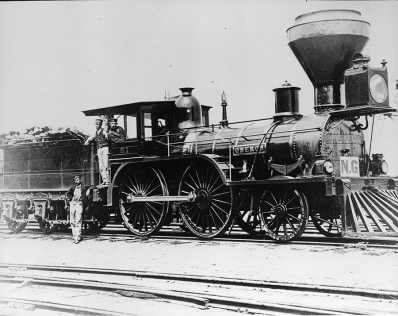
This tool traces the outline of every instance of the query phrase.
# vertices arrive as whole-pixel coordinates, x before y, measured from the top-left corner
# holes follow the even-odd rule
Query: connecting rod
[[[127,199],[129,203],[140,202],[147,202],[160,201],[164,202],[169,201],[178,202],[194,202],[196,198],[196,195],[192,192],[185,196],[137,196],[129,195],[128,199]]]

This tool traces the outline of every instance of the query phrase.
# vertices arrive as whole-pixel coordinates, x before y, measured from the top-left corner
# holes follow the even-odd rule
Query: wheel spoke
[[[147,206],[145,206],[146,210],[146,212],[144,214],[147,219],[146,221],[145,219],[145,226],[147,231],[147,224],[149,224],[150,228],[153,229],[153,224],[152,220],[155,220],[156,223],[156,221],[155,218],[154,218],[152,213],[148,210]],[[151,215],[151,219],[150,217]]]
[[[139,186],[136,185],[139,183],[136,179],[135,173],[134,175],[135,183],[128,175],[127,178],[130,182],[135,190],[135,194],[139,192],[140,190]],[[127,186],[127,183],[124,184]],[[133,189],[132,191],[134,191]]]
[[[277,204],[272,204],[266,200],[262,201],[272,207],[273,207]]]
[[[222,182],[216,189],[212,189],[214,185],[209,189],[209,190],[213,197],[213,193],[217,191],[218,189],[223,187],[224,185]]]
[[[159,188],[161,188],[161,185],[160,184],[155,187],[155,188],[150,191],[145,193],[145,195],[148,195],[146,196],[151,195],[153,196],[153,194],[151,194],[152,192]]]
[[[224,204],[231,205],[231,203],[229,202],[217,199],[212,198],[214,199],[211,200],[213,201]]]
[[[210,205],[217,207],[220,211],[226,215],[228,215],[228,212],[227,212],[217,205],[218,204],[213,203]]]
[[[191,186],[187,181],[186,183],[187,185],[193,188],[197,188],[201,186],[197,183],[196,182],[193,178],[191,174],[189,173],[188,175],[191,179],[193,183],[193,186]]]
[[[286,206],[290,204],[294,199],[298,198],[298,196],[296,195],[292,197],[286,204]]]
[[[218,190],[219,188],[224,186],[224,184],[222,180],[218,178],[215,178],[214,181],[207,186],[207,190],[212,193]],[[212,189],[216,186],[217,185],[216,189]],[[218,184],[219,183],[221,184]]]
[[[273,193],[270,191],[268,192],[272,195],[271,196],[273,199],[275,203],[274,205],[275,205],[279,204]],[[279,194],[281,193],[279,192],[278,192]]]
[[[160,184],[157,185],[157,187],[156,185],[154,189],[148,192],[148,190],[149,190],[156,179],[155,177],[154,177],[149,185],[146,185],[144,190],[143,190],[145,195],[150,195],[156,188],[160,187]]]
[[[223,193],[213,194],[212,193],[212,197],[223,195],[230,195],[230,192],[221,192]]]
[[[281,225],[280,219],[277,219],[276,223],[275,232],[277,236],[279,232],[279,229]]]
[[[279,199],[279,204],[287,204],[285,203],[286,199],[286,198],[289,192],[289,187],[287,190],[286,188],[283,198],[281,198],[281,193],[280,191],[278,192],[280,200]]]
[[[288,213],[286,215],[298,221],[300,220],[300,219]]]
[[[202,185],[201,180],[198,174],[197,168],[195,167],[194,169],[195,173],[198,183],[199,186],[202,186],[203,184]]]
[[[149,208],[159,215],[160,217],[161,215],[161,209],[160,211],[158,210],[153,206],[149,203],[146,203],[145,206],[148,210],[149,212]]]
[[[296,232],[296,228],[294,226],[290,221],[287,216],[286,219],[286,220],[293,231]]]
[[[218,219],[221,223],[223,222],[221,218],[215,209],[213,209],[212,205],[210,208],[212,212],[216,215]],[[215,222],[216,229],[217,228],[218,230],[218,227]],[[213,219],[214,221],[214,218]]]
[[[215,169],[213,167],[212,172],[210,178],[207,183],[209,184],[206,187],[207,190],[210,191],[211,191],[211,187],[215,185],[214,184],[216,181],[211,185],[213,178],[213,177],[215,173]]]

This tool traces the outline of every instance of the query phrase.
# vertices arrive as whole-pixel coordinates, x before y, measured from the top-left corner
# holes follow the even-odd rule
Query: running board
[[[345,205],[342,216],[343,236],[357,237],[364,236],[382,236],[387,237],[398,236],[398,194],[396,190],[384,190],[376,189],[378,190],[346,191],[342,200]]]

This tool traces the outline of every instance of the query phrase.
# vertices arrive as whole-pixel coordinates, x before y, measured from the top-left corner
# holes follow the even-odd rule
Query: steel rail
[[[239,310],[244,309],[252,309],[262,311],[284,313],[292,313],[313,315],[368,314],[367,312],[344,308],[332,307],[322,307],[318,305],[310,306],[305,306],[299,303],[294,303],[278,302],[266,300],[256,300],[244,299],[222,295],[218,295],[202,292],[194,292],[183,290],[160,290],[138,286],[97,281],[82,280],[78,281],[72,278],[63,278],[59,281],[59,277],[26,276],[24,274],[24,278],[29,277],[30,283],[45,286],[52,286],[116,292],[120,294],[139,293],[143,293],[149,295],[154,295],[160,298],[181,301],[196,304],[204,308],[212,307],[216,307],[228,309],[239,307]],[[105,274],[108,276],[123,276],[180,281],[195,283],[201,283],[244,287],[251,288],[252,286],[269,289],[290,290],[304,292],[330,293],[354,296],[367,296],[362,289],[349,288],[347,292],[335,287],[315,286],[311,286],[300,284],[278,283],[276,288],[276,282],[271,282],[247,281],[236,279],[213,278],[179,275],[173,275],[161,273],[152,273],[132,271],[121,271],[106,269],[79,268],[59,267],[37,266],[25,266],[32,270],[39,270],[75,273]],[[379,291],[370,290],[366,294],[370,294],[370,297],[383,298],[389,300],[398,297],[398,292],[385,291],[382,295]],[[16,274],[6,273],[0,273],[3,277],[2,281],[17,282],[25,281],[21,275],[16,275],[20,278],[10,279]],[[374,292],[378,292],[376,297]]]
[[[317,232],[312,233],[311,237],[311,232],[307,232],[298,240],[289,242],[285,245],[292,245],[336,247],[337,249],[346,248],[358,248],[363,250],[370,249],[375,249],[398,250],[398,242],[397,238],[376,238],[372,239],[368,237],[364,238],[358,237],[326,237]],[[87,240],[92,239],[100,241],[104,240],[119,241],[140,240],[141,237],[132,235],[121,225],[113,230],[116,232],[109,232],[102,230],[98,232],[91,232],[83,236]],[[230,242],[247,243],[270,244],[276,244],[274,240],[268,239],[266,235],[259,237],[252,237],[248,234],[233,229],[234,234],[217,237],[207,240],[209,242]],[[50,238],[57,239],[70,237],[69,232],[53,232],[49,235],[44,233],[40,230],[30,227],[26,227],[24,231],[17,234],[5,233],[0,232],[0,238],[29,238],[29,236]],[[175,232],[171,230],[182,225],[164,226],[161,231],[149,237],[150,239],[159,240],[184,240],[196,242],[204,242],[200,240],[193,236],[186,236],[186,232]]]
[[[27,307],[29,311],[35,310],[38,308],[42,310],[50,310],[53,312],[60,312],[69,313],[75,315],[101,316],[103,315],[110,316],[108,315],[121,316],[127,316],[132,314],[110,311],[105,311],[101,309],[90,308],[67,304],[55,303],[42,300],[41,301],[35,300],[21,299],[2,296],[0,298],[0,304],[9,304],[12,308],[16,309],[22,307]]]
[[[255,280],[234,278],[212,277],[199,275],[173,274],[144,271],[130,270],[101,269],[99,268],[75,267],[57,266],[34,265],[7,263],[0,263],[0,269],[5,269],[17,271],[34,271],[59,272],[82,273],[99,275],[124,276],[140,278],[146,278],[164,280],[181,281],[197,283],[214,283],[218,285],[241,286],[249,288],[266,289],[274,289],[311,292],[344,295],[355,295],[365,297],[383,299],[398,299],[398,291],[392,291],[368,289],[364,288],[346,287],[342,288],[338,286],[322,285],[316,285],[301,283]]]

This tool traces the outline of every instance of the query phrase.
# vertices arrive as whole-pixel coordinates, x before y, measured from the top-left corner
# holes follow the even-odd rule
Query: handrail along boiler
[[[302,115],[299,110],[299,88],[286,83],[275,89],[275,114],[272,118],[229,124],[226,115],[226,95],[222,95],[223,117],[219,126],[209,126],[209,106],[201,105],[192,94],[193,88],[182,88],[182,93],[177,100],[140,102],[84,111],[86,116],[117,117],[127,132],[127,142],[113,145],[110,150],[111,182],[109,186],[97,186],[93,191],[93,205],[100,206],[104,212],[118,212],[127,229],[137,236],[148,236],[155,233],[165,224],[181,219],[181,227],[201,238],[218,237],[237,223],[245,232],[259,236],[267,235],[278,241],[296,240],[304,232],[310,217],[318,230],[326,236],[379,234],[398,235],[398,215],[397,179],[387,177],[387,166],[382,154],[373,154],[372,162],[366,150],[363,129],[368,128],[368,117],[397,111],[389,106],[387,69],[384,61],[381,68],[372,68],[369,64],[370,58],[360,53],[368,40],[369,23],[362,20],[359,12],[350,10],[326,10],[301,15],[287,32],[289,45],[313,84],[315,95],[314,113]],[[366,117],[366,127],[359,123],[359,117]]]

